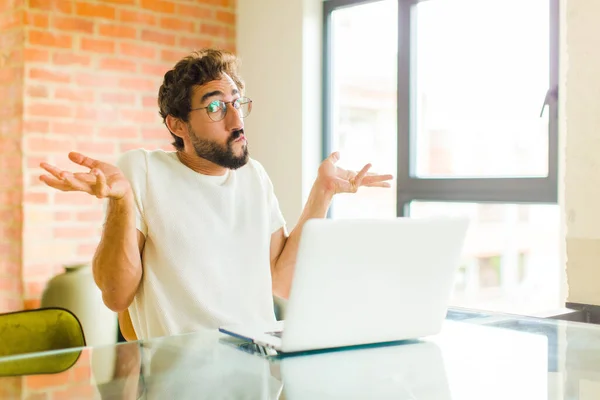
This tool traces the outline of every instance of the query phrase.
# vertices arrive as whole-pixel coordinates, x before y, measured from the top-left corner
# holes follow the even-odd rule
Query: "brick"
[[[43,204],[47,204],[49,199],[48,193],[38,192],[30,192],[25,194],[24,199],[25,203]]]
[[[71,17],[66,17],[54,16],[52,20],[52,24],[54,28],[59,30],[73,32],[94,33],[94,22],[83,18]]]
[[[131,43],[120,43],[119,48],[120,53],[124,55],[139,58],[143,58],[154,59],[157,53],[154,47],[146,45],[135,44]]]
[[[78,88],[74,89],[67,87],[57,87],[54,94],[54,98],[57,99],[76,101],[94,102],[95,92],[91,90]]]
[[[38,281],[28,281],[30,282],[26,282],[25,289],[26,287],[26,293],[28,297],[31,297],[36,298],[41,297],[45,285],[44,282]],[[29,383],[26,384],[29,386]]]
[[[28,85],[26,88],[26,92],[27,96],[37,98],[47,98],[49,94],[49,92],[48,87],[44,86],[36,85]]]
[[[214,13],[213,9],[206,7],[194,5],[181,4],[177,4],[177,15],[190,17],[196,19],[204,19],[209,20],[214,18]]]
[[[41,10],[58,12],[63,13],[69,14],[73,12],[72,0],[28,0],[29,7],[32,9],[37,9]]]
[[[88,383],[91,377],[92,377],[92,373],[90,365],[85,363],[82,363],[79,359],[77,364],[72,370],[72,382]],[[78,247],[78,253],[86,254],[92,256],[94,253],[97,245],[81,245],[86,246],[88,251],[83,252],[84,247]],[[91,394],[90,396],[86,398],[92,398]],[[91,248],[91,252],[89,251]]]
[[[33,152],[44,153],[59,153],[64,154],[71,150],[72,145],[70,140],[61,140],[35,137],[29,136],[31,137],[26,138],[25,147],[28,151]]]
[[[12,293],[21,291],[20,290],[20,280],[17,278],[4,278],[0,279],[0,292],[7,292],[5,291],[14,292]]]
[[[28,43],[32,45],[38,45],[46,47],[68,48],[72,48],[72,36],[63,34],[59,34],[34,30],[30,30],[28,33]]]
[[[72,219],[72,213],[63,211],[59,211],[54,213],[54,220],[57,221],[67,221]]]
[[[2,156],[0,159],[0,171],[15,170],[21,168],[21,155],[15,153],[11,154],[10,153],[6,154],[2,154]]]
[[[137,32],[136,28],[129,26],[113,24],[105,24],[99,26],[99,34],[103,36],[113,37],[117,38],[134,39],[137,37]]]
[[[158,100],[157,96],[144,96],[142,99],[142,105],[144,108],[157,107],[158,107]]]
[[[46,69],[40,68],[31,68],[28,75],[30,79],[46,82],[66,83],[70,83],[70,74],[64,72],[54,71]]]
[[[147,91],[158,92],[159,85],[156,81],[148,79],[140,78],[122,78],[120,81],[120,85],[122,88],[135,90],[136,91]]]
[[[171,137],[166,127],[160,128],[153,128],[143,127],[141,130],[143,140],[144,139],[155,139],[170,140],[169,138]]]
[[[94,106],[76,106],[75,117],[76,119],[93,120],[97,120],[102,115],[102,111],[98,108]],[[90,133],[91,136],[91,130]]]
[[[99,61],[99,68],[103,70],[111,70],[127,72],[136,72],[137,68],[137,64],[133,61],[117,58],[106,58]]]
[[[23,305],[25,310],[28,310],[37,309],[41,307],[41,299],[25,299]],[[31,397],[31,395],[26,399],[40,399],[40,400],[48,398],[46,393],[38,393],[32,396],[38,396],[36,397]]]
[[[82,385],[70,386],[65,389],[58,390],[53,393],[53,399],[81,399],[94,398],[96,394],[96,391],[93,385],[87,384]]]
[[[119,111],[119,114],[123,121],[139,123],[141,124],[148,123],[158,123],[162,121],[160,121],[158,112],[155,110],[128,110],[124,109]]]
[[[23,15],[23,22],[26,26],[38,28],[42,28],[47,29],[49,26],[49,14],[38,13],[30,11],[26,11]]]
[[[53,122],[51,125],[51,133],[61,135],[66,135],[70,137],[75,136],[91,136],[94,129],[93,125],[82,123],[78,121],[73,122]]]
[[[181,50],[180,51],[172,50],[162,50],[161,53],[160,57],[161,61],[172,63],[176,63],[177,62],[189,54],[189,51],[185,51]]]
[[[118,77],[102,75],[99,74],[77,73],[74,78],[74,80],[77,86],[102,87],[100,88],[115,87],[119,87],[119,81]]]
[[[87,17],[115,19],[116,15],[115,7],[101,4],[91,4],[85,1],[80,1],[76,3],[76,14],[80,16]]]
[[[24,51],[24,59],[26,63],[35,62],[40,62],[45,63],[49,61],[50,57],[50,53],[48,50],[33,48],[26,48]]]
[[[50,124],[48,120],[32,120],[28,118],[24,121],[23,130],[24,134],[39,133],[48,133]],[[2,150],[0,147],[0,151]]]
[[[101,94],[100,99],[102,103],[109,104],[117,104],[134,105],[136,98],[135,94],[131,93],[127,93],[123,92],[124,93],[105,93]]]
[[[174,34],[164,33],[148,30],[143,30],[141,33],[141,37],[142,41],[147,42],[152,42],[168,46],[174,46],[176,42],[176,37]]]
[[[142,8],[162,13],[175,13],[175,3],[170,1],[160,0],[141,0],[141,4]]]
[[[58,227],[53,230],[53,237],[58,239],[67,238],[81,238],[90,237],[96,235],[96,229],[92,227]]]
[[[104,126],[98,128],[98,136],[104,138],[116,138],[120,139],[127,138],[139,138],[139,128],[136,126],[125,126],[121,125],[119,126]]]
[[[186,21],[181,18],[177,18],[165,17],[160,19],[160,27],[167,30],[177,31],[184,32],[193,33],[197,31],[196,25],[194,21]]]
[[[36,390],[47,389],[51,388],[58,387],[68,384],[70,379],[70,370],[66,370],[66,371],[54,374],[44,375],[32,375],[24,377],[25,382],[25,386],[30,389]]]
[[[145,25],[150,26],[156,25],[157,19],[152,13],[126,10],[121,9],[119,12],[118,19],[124,22],[137,24],[137,23]]]
[[[52,62],[56,65],[62,66],[67,65],[74,65],[89,66],[91,63],[91,57],[88,55],[84,55],[71,53],[55,52],[52,57]]]
[[[235,25],[236,21],[236,15],[234,12],[224,11],[216,11],[216,19],[217,21],[232,25]]]
[[[234,36],[234,30],[230,27],[219,25],[204,23],[200,25],[200,32],[209,35],[213,36],[226,38],[230,38]]]
[[[26,157],[27,159],[26,163],[27,169],[31,170],[36,169],[40,171],[42,171],[40,167],[40,163],[45,162],[48,160],[44,157]],[[35,176],[40,175],[36,171]]]
[[[91,221],[95,222],[101,220],[104,216],[104,212],[101,210],[95,210],[93,211],[86,211],[78,212],[75,219],[78,221]]]
[[[102,154],[114,154],[116,150],[116,144],[111,142],[81,142],[76,145],[76,150],[82,153],[87,154],[93,154],[97,155]]]
[[[69,107],[64,105],[50,104],[34,103],[27,107],[27,117],[31,116],[36,117],[36,116],[43,117],[71,117],[73,114],[73,110]]]
[[[87,193],[81,192],[61,192],[55,191],[53,200],[55,205],[89,205],[94,203],[94,201],[98,199]]]
[[[103,0],[103,2],[107,3],[111,3],[125,5],[135,5],[137,4],[137,0]]]
[[[115,45],[114,41],[85,38],[81,38],[81,49],[86,51],[90,51],[96,53],[114,53],[115,49]]]
[[[178,46],[187,49],[190,51],[203,48],[211,47],[213,40],[194,37],[181,37],[180,36]]]
[[[2,14],[0,12],[0,30],[7,31],[19,27],[21,27],[24,19],[24,13],[18,10],[11,12]]]

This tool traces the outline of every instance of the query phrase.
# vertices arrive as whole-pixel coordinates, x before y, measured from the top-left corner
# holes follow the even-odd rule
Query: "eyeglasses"
[[[237,99],[230,102],[225,102],[221,100],[215,100],[210,103],[205,107],[195,108],[190,110],[189,112],[199,110],[206,109],[209,117],[212,121],[216,122],[220,121],[224,119],[227,113],[227,104],[231,104],[238,112],[241,118],[245,118],[250,114],[252,107],[252,100],[246,97],[241,97]]]

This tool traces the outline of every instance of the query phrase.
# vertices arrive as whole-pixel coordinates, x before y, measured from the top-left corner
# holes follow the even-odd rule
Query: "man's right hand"
[[[79,191],[88,193],[100,198],[122,199],[127,195],[131,193],[131,187],[129,182],[120,169],[113,165],[87,157],[79,153],[71,152],[68,158],[75,163],[90,169],[88,173],[74,173],[66,171],[62,171],[56,167],[43,162],[39,165],[53,176],[41,175],[40,180],[49,186],[64,191]]]

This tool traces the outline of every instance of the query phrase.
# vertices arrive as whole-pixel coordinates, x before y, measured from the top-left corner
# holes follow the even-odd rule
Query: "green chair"
[[[55,350],[72,349],[85,347],[85,339],[83,329],[77,317],[68,310],[60,308],[41,308],[39,309],[22,311],[0,314],[0,376],[12,376],[57,373],[66,370],[75,364],[82,351],[71,351],[43,353]]]

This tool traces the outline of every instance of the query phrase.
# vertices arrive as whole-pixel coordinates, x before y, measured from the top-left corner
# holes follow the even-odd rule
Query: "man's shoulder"
[[[171,153],[161,149],[155,150],[149,150],[142,148],[138,148],[129,150],[121,154],[118,159],[117,164],[120,166],[124,165],[129,166],[133,165],[142,166],[146,166],[151,163],[162,162],[168,160],[172,158]]]

